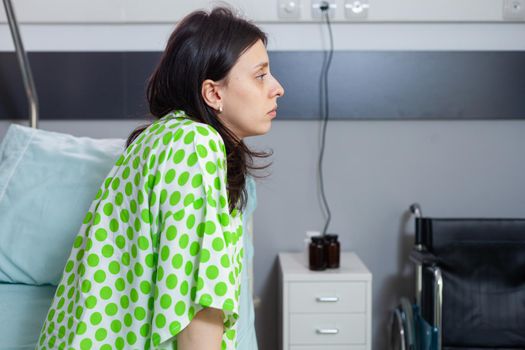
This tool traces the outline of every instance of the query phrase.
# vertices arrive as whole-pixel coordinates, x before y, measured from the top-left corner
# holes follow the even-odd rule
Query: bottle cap
[[[325,234],[325,239],[328,241],[337,241],[338,237],[338,235],[336,234]]]
[[[311,239],[312,242],[315,243],[323,243],[324,239],[322,236],[312,236]]]

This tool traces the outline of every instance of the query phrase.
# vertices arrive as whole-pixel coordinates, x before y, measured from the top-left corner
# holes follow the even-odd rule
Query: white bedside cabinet
[[[341,252],[340,268],[321,271],[309,271],[304,253],[292,253],[284,252],[279,254],[279,306],[280,310],[279,321],[279,338],[281,350],[371,350],[371,323],[372,307],[371,303],[372,275],[357,255],[351,252]]]

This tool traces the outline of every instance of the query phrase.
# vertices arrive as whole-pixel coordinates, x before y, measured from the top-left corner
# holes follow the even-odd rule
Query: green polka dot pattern
[[[205,124],[192,121],[181,111],[175,111],[154,122],[126,149],[102,184],[80,228],[40,335],[37,349],[177,349],[177,336],[200,310],[207,306],[222,309],[224,313],[224,330],[221,349],[236,349],[243,250],[242,213],[236,210],[229,214],[226,187],[226,159],[224,143],[216,130]]]

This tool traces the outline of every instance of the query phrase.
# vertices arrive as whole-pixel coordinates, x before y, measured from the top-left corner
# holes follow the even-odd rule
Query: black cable
[[[327,9],[323,9],[325,16],[330,38],[330,49],[328,54],[323,61],[323,66],[321,74],[321,82],[322,80],[321,88],[322,96],[324,103],[324,108],[322,111],[322,118],[323,120],[321,144],[319,158],[318,168],[322,203],[327,214],[327,216],[322,233],[324,237],[331,221],[331,213],[325,193],[324,188],[324,181],[322,169],[322,164],[324,155],[326,132],[327,124],[329,117],[328,81],[328,72],[331,65],[334,50],[333,37],[329,16],[329,5]]]

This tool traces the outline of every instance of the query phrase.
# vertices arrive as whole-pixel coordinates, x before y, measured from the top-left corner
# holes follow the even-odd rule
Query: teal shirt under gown
[[[255,328],[255,317],[253,301],[253,293],[250,289],[250,280],[248,272],[253,263],[254,250],[251,232],[248,231],[247,221],[254,211],[257,205],[255,182],[251,176],[247,176],[246,180],[247,198],[247,204],[243,214],[243,226],[244,230],[243,239],[244,245],[243,268],[241,274],[241,291],[239,303],[239,309],[238,346],[238,350],[258,350]]]

